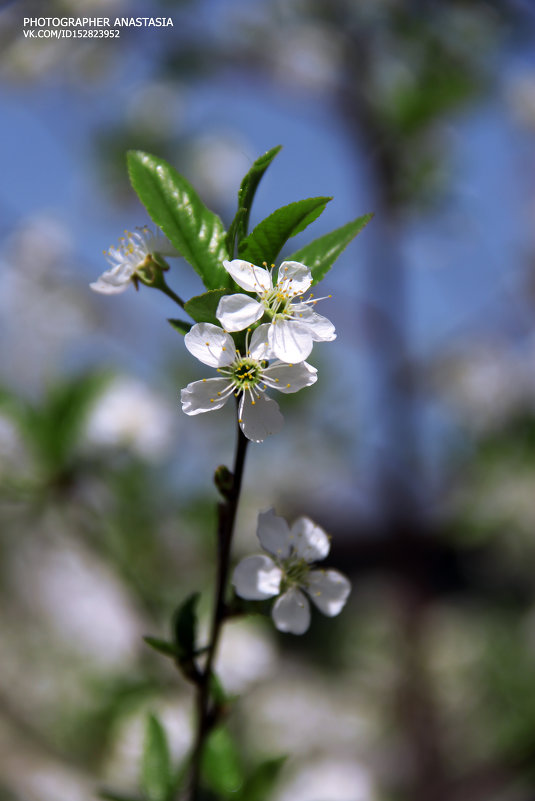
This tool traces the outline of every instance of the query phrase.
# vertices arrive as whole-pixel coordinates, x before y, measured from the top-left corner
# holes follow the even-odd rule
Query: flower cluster
[[[272,617],[278,630],[300,635],[308,629],[311,617],[309,598],[322,613],[328,616],[335,616],[341,612],[350,593],[351,587],[349,580],[335,569],[312,569],[313,562],[326,558],[330,549],[329,536],[307,517],[299,517],[291,527],[271,509],[258,517],[257,536],[268,556],[262,554],[245,557],[235,568],[232,581],[237,595],[248,600],[264,600],[277,597],[272,609]]]
[[[274,281],[274,265],[260,267],[240,259],[223,262],[223,266],[238,286],[249,294],[237,293],[225,295],[220,299],[215,315],[221,327],[211,322],[195,323],[184,338],[189,352],[205,364],[218,370],[219,377],[189,383],[181,392],[182,410],[190,416],[221,408],[232,394],[238,399],[238,418],[241,429],[247,438],[261,443],[267,436],[280,430],[283,420],[278,404],[266,395],[266,390],[273,389],[285,393],[294,393],[317,382],[317,370],[306,362],[315,342],[332,341],[336,336],[333,324],[314,310],[318,300],[311,294],[305,297],[313,282],[312,272],[305,265],[294,261],[281,262]],[[111,247],[105,252],[111,267],[89,286],[94,290],[108,295],[122,292],[132,283],[137,287],[140,282],[168,290],[161,276],[168,267],[165,257],[180,256],[178,252],[161,232],[144,227],[121,238],[119,248]],[[243,334],[238,338],[233,336],[246,330],[245,347],[241,352],[237,347],[237,341],[243,346]]]
[[[221,408],[233,393],[239,400],[238,420],[244,434],[250,440],[260,442],[281,428],[283,421],[277,403],[264,394],[268,388],[291,394],[317,381],[317,370],[305,361],[312,349],[314,341],[332,341],[336,336],[332,323],[314,311],[315,298],[300,299],[312,284],[312,274],[306,266],[297,262],[283,262],[279,267],[277,283],[273,283],[273,271],[237,259],[223,262],[225,268],[241,288],[257,295],[258,299],[239,293],[224,295],[218,304],[216,316],[223,328],[210,323],[199,323],[193,326],[185,338],[186,347],[200,361],[217,369],[222,377],[190,383],[181,393],[183,411],[190,416]],[[248,329],[244,354],[237,350],[231,332],[237,332]],[[250,326],[257,326],[249,340]]]

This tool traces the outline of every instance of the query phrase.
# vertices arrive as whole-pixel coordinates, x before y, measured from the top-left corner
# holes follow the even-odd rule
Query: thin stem
[[[158,288],[165,294],[173,300],[184,310],[185,305],[184,301],[170,288],[162,277],[162,283],[158,284]]]
[[[218,560],[217,579],[210,640],[207,649],[207,658],[197,685],[197,733],[191,760],[190,801],[198,801],[199,791],[202,756],[206,740],[215,722],[215,707],[210,703],[212,671],[223,623],[226,616],[225,594],[230,566],[231,547],[235,521],[240,497],[248,441],[238,425],[236,449],[232,485],[225,502],[221,502],[218,507]]]

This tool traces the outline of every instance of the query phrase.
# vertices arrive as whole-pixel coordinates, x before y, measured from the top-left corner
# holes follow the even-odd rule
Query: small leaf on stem
[[[352,240],[367,224],[373,218],[373,213],[362,216],[315,240],[286,259],[303,263],[311,270],[314,284],[320,281],[331,268],[338,257]]]
[[[175,330],[184,335],[189,332],[192,326],[192,323],[178,319],[168,318],[168,321]]]
[[[141,783],[143,791],[149,801],[169,801],[174,789],[175,783],[172,770],[168,743],[165,731],[156,716],[150,715],[147,720],[142,763]]]
[[[247,234],[250,212],[253,200],[259,183],[265,172],[275,157],[283,147],[280,145],[269,150],[255,161],[252,166],[243,179],[238,194],[238,209],[236,215],[229,228],[227,239],[227,248],[229,255],[232,260],[234,253],[235,241],[240,242]]]
[[[226,727],[220,726],[212,730],[205,744],[202,762],[202,773],[204,781],[217,794],[225,798],[230,797],[235,797],[236,792],[242,785],[244,778],[237,746]]]
[[[174,615],[173,630],[177,655],[180,660],[192,660],[195,653],[195,647],[197,628],[197,619],[196,608],[201,595],[198,591],[188,596],[184,602],[179,606]]]
[[[302,231],[322,213],[326,205],[332,198],[328,197],[316,197],[295,202],[276,210],[256,226],[246,239],[240,241],[238,249],[239,257],[259,265],[265,262],[269,265],[274,262],[281,249],[289,239]]]
[[[214,324],[219,325],[216,315],[217,308],[220,300],[223,296],[228,295],[231,290],[225,289],[216,289],[191,298],[185,305],[185,311],[197,322],[208,322]]]

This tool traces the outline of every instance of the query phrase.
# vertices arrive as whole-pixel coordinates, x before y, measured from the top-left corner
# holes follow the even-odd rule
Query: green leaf
[[[248,227],[250,212],[255,193],[262,177],[269,166],[282,147],[280,144],[268,151],[256,160],[248,172],[243,179],[238,194],[238,209],[236,215],[229,228],[227,239],[227,249],[231,259],[233,258],[235,241],[239,242],[246,236]]]
[[[211,289],[230,285],[229,276],[221,264],[228,256],[225,240],[226,234],[220,218],[205,206],[189,182],[164,160],[140,151],[128,151],[128,167],[131,184],[153,220],[163,231],[172,243],[201,277],[206,287]]]
[[[174,616],[173,626],[176,649],[179,659],[189,660],[193,658],[195,651],[197,620],[196,608],[198,604],[200,596],[200,592],[196,592],[189,595],[186,599],[177,609]]]
[[[256,226],[248,237],[239,243],[239,257],[259,265],[265,262],[269,265],[274,262],[280,251],[288,239],[302,231],[322,213],[326,205],[332,198],[324,197],[318,197],[298,201],[278,209]]]
[[[304,264],[311,270],[314,284],[320,281],[330,269],[338,257],[355,236],[363,229],[372,218],[374,214],[366,214],[315,240],[287,258]]]
[[[243,775],[237,747],[227,729],[221,726],[214,729],[209,736],[205,745],[202,762],[202,773],[204,781],[217,794],[224,797],[233,796],[243,783]]]
[[[185,311],[197,322],[207,322],[220,325],[216,317],[216,313],[219,302],[222,297],[229,294],[229,290],[219,289],[210,291],[201,295],[191,298],[185,305]]]
[[[177,657],[177,649],[173,643],[150,636],[144,636],[143,639],[149,646],[158,652],[170,657],[175,658]]]
[[[244,207],[238,207],[236,214],[229,228],[227,235],[226,244],[230,259],[232,259],[235,249],[235,245],[238,235],[237,231],[244,228],[244,232],[242,235],[242,239],[246,234],[246,228],[243,224],[243,222],[248,216],[248,210]]]
[[[239,801],[266,801],[271,795],[282,768],[287,760],[286,756],[265,760],[257,765],[247,777],[243,785],[239,794]]]
[[[151,714],[147,720],[142,761],[141,784],[144,793],[149,801],[168,801],[174,789],[174,781],[166,733],[157,717]]]
[[[184,335],[189,332],[192,326],[192,323],[178,319],[168,318],[168,321],[175,330]]]

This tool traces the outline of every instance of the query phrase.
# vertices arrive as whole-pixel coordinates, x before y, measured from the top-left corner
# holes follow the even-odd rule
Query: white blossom
[[[151,460],[157,460],[163,458],[169,447],[169,436],[175,417],[170,407],[164,402],[142,382],[132,377],[118,376],[106,388],[93,405],[86,424],[85,436],[89,446],[100,448],[112,448],[125,447],[130,448],[141,457]]]
[[[243,356],[237,351],[231,335],[215,325],[208,323],[200,323],[194,325],[185,337],[185,344],[189,351],[203,363],[216,368],[221,377],[191,382],[181,393],[182,409],[188,416],[220,409],[233,394],[239,398],[238,411],[238,421],[245,436],[252,441],[261,442],[269,435],[277,432],[284,422],[277,403],[265,395],[266,388],[276,389],[284,393],[293,393],[313,384],[317,379],[317,370],[304,361],[297,364],[287,364],[276,360],[268,365],[267,356],[269,349],[267,339],[268,325],[261,325],[253,333]]]
[[[258,296],[258,300],[240,293],[224,296],[219,303],[216,316],[226,331],[240,331],[252,325],[266,315],[269,319],[268,340],[271,351],[276,358],[288,362],[298,362],[307,358],[312,349],[314,341],[333,341],[336,337],[334,326],[328,319],[316,313],[314,307],[318,299],[314,299],[312,293],[305,301],[302,297],[312,285],[312,274],[308,267],[298,262],[286,261],[280,265],[275,286],[272,275],[274,266],[269,270],[239,259],[223,262],[223,266],[241,288]]]
[[[312,569],[313,562],[326,558],[330,549],[329,538],[322,528],[306,517],[300,517],[290,526],[271,509],[258,516],[257,536],[268,556],[262,554],[245,557],[234,570],[233,582],[237,595],[248,600],[264,600],[278,596],[272,609],[272,616],[276,627],[281,631],[300,635],[308,629],[311,615],[308,597],[326,616],[334,616],[340,613],[349,595],[351,587],[349,580],[335,569]]]
[[[146,226],[134,232],[125,231],[125,236],[120,238],[120,243],[118,247],[111,247],[104,253],[112,267],[106,271],[94,282],[89,285],[94,291],[104,294],[116,294],[125,291],[131,282],[135,284],[143,271],[151,268],[155,262],[161,267],[158,257],[175,257],[180,255],[170,242],[158,229],[153,231]]]

